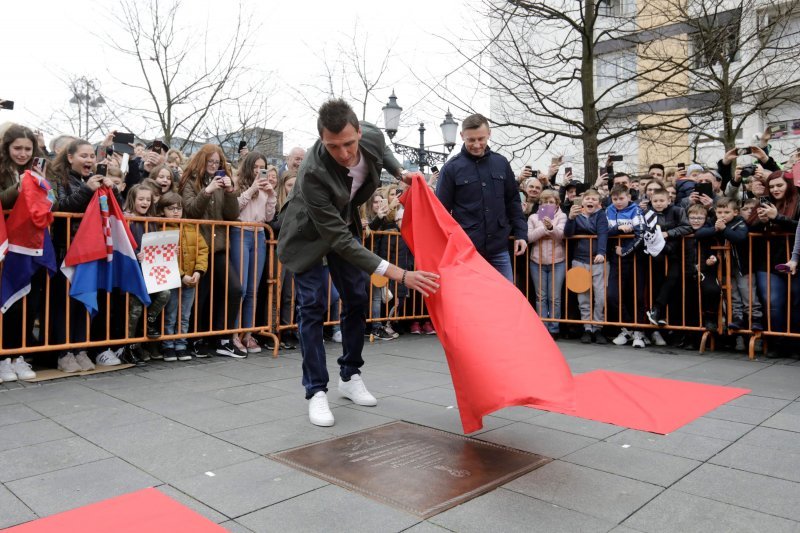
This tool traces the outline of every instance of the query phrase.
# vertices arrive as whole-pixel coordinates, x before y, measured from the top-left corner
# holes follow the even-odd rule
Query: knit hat
[[[692,164],[687,167],[687,175],[689,176],[694,172],[704,172],[704,170],[703,166],[695,163]]]

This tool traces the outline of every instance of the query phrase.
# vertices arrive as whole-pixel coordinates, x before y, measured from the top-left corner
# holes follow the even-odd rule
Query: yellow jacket
[[[196,225],[191,223],[185,223],[181,225],[180,245],[179,266],[181,275],[191,275],[195,272],[205,273],[208,268],[208,262],[209,248],[205,240],[202,235],[198,234]],[[166,229],[178,229],[176,225],[168,224]]]

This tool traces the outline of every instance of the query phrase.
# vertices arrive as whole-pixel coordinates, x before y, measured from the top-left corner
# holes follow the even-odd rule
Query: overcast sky
[[[258,43],[247,65],[263,77],[263,84],[278,87],[270,105],[276,110],[273,123],[264,126],[284,131],[285,150],[294,145],[310,146],[315,136],[315,116],[289,88],[317,81],[324,51],[335,52],[337,44],[352,34],[357,21],[361,32],[369,33],[370,53],[377,62],[391,43],[395,42],[387,85],[369,105],[367,120],[382,121],[381,108],[394,88],[405,111],[399,139],[409,144],[418,144],[418,135],[414,123],[423,120],[430,133],[426,137],[427,144],[442,143],[439,129],[447,104],[438,99],[406,72],[410,66],[422,78],[437,79],[459,63],[452,47],[442,37],[455,41],[471,34],[469,21],[475,19],[477,0],[407,0],[400,2],[345,0],[330,2],[266,1],[243,0],[246,11],[252,11],[254,23],[259,26]],[[68,108],[70,95],[62,79],[83,75],[100,80],[103,91],[121,99],[130,96],[109,75],[109,65],[115,77],[138,76],[136,69],[103,44],[100,34],[122,32],[111,23],[109,15],[117,7],[117,3],[95,0],[30,0],[23,2],[4,2],[0,26],[3,74],[0,78],[0,98],[15,101],[15,111],[0,111],[0,122],[15,121],[37,128],[59,108]],[[211,43],[217,36],[228,35],[238,3],[228,0],[187,0],[180,24],[202,35],[209,28],[213,28],[207,38]],[[473,80],[453,78],[449,85],[463,84],[467,92]],[[476,106],[488,114],[488,102],[477,97]],[[47,137],[59,132],[50,130]]]

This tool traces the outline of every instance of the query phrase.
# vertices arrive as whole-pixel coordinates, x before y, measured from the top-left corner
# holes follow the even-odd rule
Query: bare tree
[[[800,61],[800,0],[706,0],[700,1],[664,0],[653,4],[652,9],[660,9],[655,15],[669,16],[672,23],[681,26],[683,33],[679,38],[686,54],[658,54],[652,49],[646,53],[667,64],[672,71],[685,72],[686,92],[691,112],[688,116],[690,130],[696,142],[715,141],[724,145],[726,150],[734,147],[747,121],[756,118],[768,118],[771,112],[788,103],[797,102],[800,95],[800,77],[797,73],[797,66]]]
[[[490,0],[485,3],[490,28],[475,34],[471,43],[453,43],[463,61],[457,68],[471,68],[480,78],[491,99],[493,126],[517,133],[510,136],[509,147],[514,155],[526,153],[535,147],[543,151],[569,143],[579,143],[586,181],[594,182],[598,169],[600,147],[609,150],[638,132],[664,130],[685,120],[685,112],[659,113],[657,121],[640,121],[637,116],[652,110],[648,103],[671,96],[679,90],[674,79],[666,74],[669,64],[667,60],[637,61],[637,50],[642,29],[638,22],[636,2],[625,0],[584,0],[508,1]],[[452,88],[446,89],[441,82],[428,86],[464,113],[475,112],[471,103]]]
[[[229,26],[229,34],[224,36],[217,28],[191,33],[179,25],[183,17],[182,4],[178,1],[145,1],[122,0],[114,17],[119,31],[106,35],[106,42],[113,49],[134,59],[139,73],[116,80],[125,87],[137,91],[142,97],[139,103],[121,107],[145,120],[149,125],[154,126],[167,144],[177,141],[181,150],[207,127],[206,122],[217,109],[230,102],[244,102],[256,96],[254,88],[236,82],[247,75],[245,61],[252,49],[254,32],[249,22],[251,18],[240,5],[235,22]]]
[[[47,130],[51,133],[60,132],[68,132],[80,138],[90,140],[101,134],[105,134],[115,122],[114,112],[106,98],[98,80],[72,74],[62,79],[66,89],[64,102],[50,113],[49,117],[42,120]]]

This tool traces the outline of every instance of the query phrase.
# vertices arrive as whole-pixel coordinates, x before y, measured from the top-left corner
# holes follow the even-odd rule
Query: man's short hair
[[[648,169],[648,172],[653,169],[660,169],[663,173],[665,170],[665,166],[659,163],[654,163],[650,165]]]
[[[731,209],[735,212],[739,211],[738,203],[732,198],[726,197],[718,197],[715,202],[715,208]]]
[[[629,182],[631,181],[631,178],[629,174],[622,172],[618,172],[613,175],[611,182],[612,185],[616,182],[617,178],[623,177],[628,178]]]
[[[350,105],[342,99],[332,99],[327,101],[320,107],[317,125],[320,137],[324,128],[332,133],[336,134],[341,132],[349,123],[357,130],[361,127],[357,116]]]
[[[487,118],[480,114],[474,114],[465,118],[462,123],[462,130],[475,129],[480,128],[483,124],[489,127],[489,123]]]
[[[595,197],[600,198],[600,194],[599,193],[596,189],[590,188],[585,191],[581,196],[584,197],[591,196]]]
[[[613,198],[615,196],[626,195],[630,196],[630,193],[629,188],[623,185],[615,185],[611,190],[609,195]]]
[[[667,197],[668,199],[669,195],[669,192],[665,189],[658,189],[650,193],[650,199],[651,199],[656,196],[660,196],[662,195]]]
[[[691,204],[687,209],[687,215],[695,213],[702,214],[706,216],[708,215],[708,211],[706,207],[701,204]]]

